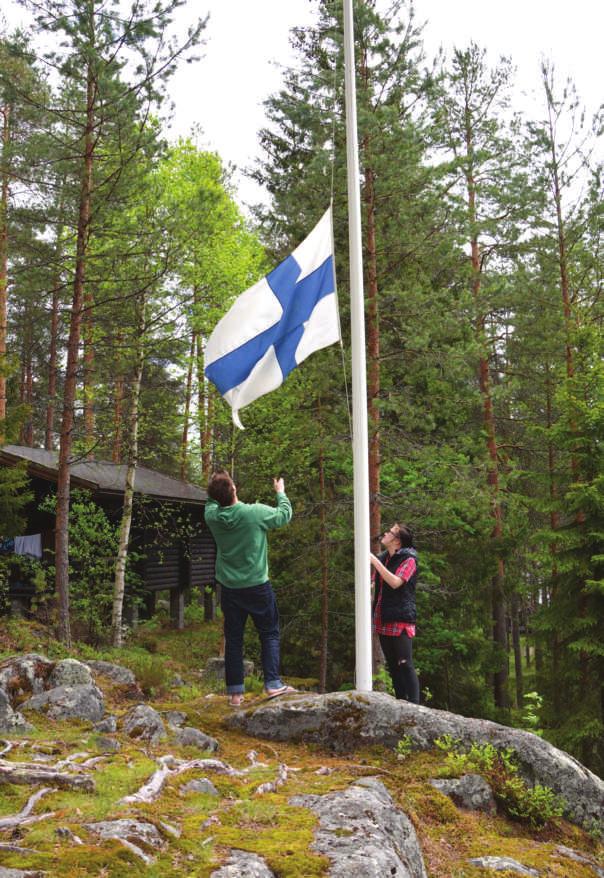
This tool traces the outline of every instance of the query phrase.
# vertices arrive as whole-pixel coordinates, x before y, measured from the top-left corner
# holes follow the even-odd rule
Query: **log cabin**
[[[207,496],[203,488],[139,465],[135,480],[135,500],[130,543],[138,557],[135,568],[142,583],[142,617],[149,617],[155,610],[157,594],[164,592],[169,595],[170,615],[177,628],[183,628],[185,599],[193,586],[199,588],[204,597],[205,619],[213,619],[215,604],[215,546],[212,537],[203,520],[203,509]],[[54,516],[39,509],[41,500],[56,489],[58,470],[58,452],[25,446],[5,445],[0,450],[0,466],[25,464],[34,498],[28,507],[25,535],[42,534],[43,557],[51,563],[54,546]],[[88,491],[93,499],[105,512],[111,523],[118,524],[121,516],[127,465],[82,459],[75,460],[70,467],[71,490],[78,488]],[[27,604],[33,593],[33,584],[13,576],[9,584],[9,599],[12,604]],[[138,605],[132,602],[129,609],[131,622],[139,613]],[[170,523],[178,520],[180,526],[171,528]]]

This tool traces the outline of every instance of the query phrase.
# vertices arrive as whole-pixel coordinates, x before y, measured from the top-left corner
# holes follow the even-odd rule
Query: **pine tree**
[[[103,151],[104,145],[120,143],[115,132],[132,133],[133,127],[144,133],[149,109],[160,100],[162,83],[174,69],[178,58],[197,42],[203,26],[202,21],[193,26],[181,46],[174,46],[166,37],[173,14],[182,4],[182,0],[167,0],[151,7],[139,6],[128,19],[120,16],[117,0],[108,4],[90,0],[52,0],[43,4],[21,0],[35,11],[37,28],[63,37],[62,49],[47,58],[70,85],[76,98],[68,113],[71,156],[80,184],[73,273],[73,293],[71,306],[60,442],[56,523],[56,583],[59,602],[60,635],[65,642],[70,643],[68,557],[69,468],[72,447],[82,321],[87,319],[93,300],[85,281],[91,247],[94,243],[94,223],[103,202],[110,198],[121,173],[144,143],[144,139],[127,136],[121,152]],[[127,63],[135,59],[134,72],[128,77]]]

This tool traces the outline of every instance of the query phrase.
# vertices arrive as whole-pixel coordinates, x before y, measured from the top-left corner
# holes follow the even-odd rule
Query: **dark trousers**
[[[275,597],[269,581],[260,585],[243,588],[221,587],[221,607],[224,618],[225,650],[225,674],[227,693],[232,694],[244,692],[243,649],[244,629],[248,616],[251,616],[261,641],[261,656],[265,689],[276,689],[283,685],[279,677],[280,654],[280,641],[279,618]]]
[[[396,698],[410,701],[419,705],[419,681],[413,664],[412,651],[412,640],[404,630],[399,636],[379,635],[380,643],[394,687]]]

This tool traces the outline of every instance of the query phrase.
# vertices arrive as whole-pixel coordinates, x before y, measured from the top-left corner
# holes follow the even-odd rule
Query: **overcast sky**
[[[197,138],[200,146],[217,150],[224,160],[241,168],[251,164],[257,154],[257,132],[264,122],[262,101],[280,85],[280,65],[287,65],[291,60],[288,38],[291,27],[312,22],[316,4],[310,0],[190,0],[183,18],[189,19],[206,11],[210,13],[202,59],[197,64],[184,67],[169,84],[170,94],[175,106],[171,132],[174,137],[188,134],[194,125],[201,126],[203,133]],[[575,80],[580,95],[591,111],[604,100],[601,69],[602,39],[604,32],[604,2],[598,0],[510,0],[492,4],[484,0],[415,0],[417,23],[427,21],[424,34],[427,55],[433,55],[439,47],[465,46],[471,39],[486,48],[493,63],[500,54],[509,54],[518,68],[518,92],[529,92],[538,86],[540,59],[545,56],[553,59],[561,78],[569,75]],[[242,201],[253,201],[259,197],[258,189],[239,174],[236,178]],[[24,16],[12,0],[3,0],[2,9],[9,28]]]

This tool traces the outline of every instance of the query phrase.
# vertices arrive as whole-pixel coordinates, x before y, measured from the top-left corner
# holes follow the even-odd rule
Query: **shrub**
[[[555,794],[551,788],[537,784],[533,787],[527,787],[519,776],[512,776],[504,780],[498,788],[494,790],[495,797],[508,815],[522,822],[527,822],[534,828],[540,828],[554,818],[562,816],[564,809],[564,800]]]
[[[373,683],[376,690],[385,692],[393,696],[394,696],[394,688],[391,677],[385,666],[381,666],[378,671],[373,677]]]
[[[127,664],[134,673],[139,684],[144,693],[148,695],[155,695],[157,691],[163,689],[167,686],[168,678],[168,671],[165,665],[165,660],[159,656],[141,654],[140,656],[133,656],[129,658]]]
[[[539,727],[540,721],[539,713],[543,703],[543,698],[537,691],[531,691],[524,694],[524,709],[522,717],[522,728],[527,730],[540,737],[543,737],[543,730]]]
[[[257,674],[253,674],[245,678],[245,690],[250,693],[256,694],[260,694],[264,691],[264,687],[263,678]]]
[[[185,623],[189,625],[198,624],[204,621],[203,592],[202,588],[195,586],[190,590],[190,601],[184,609],[184,617]]]
[[[530,824],[534,828],[540,828],[553,819],[562,816],[566,803],[548,787],[537,784],[533,787],[528,786],[519,775],[515,752],[510,748],[499,750],[489,743],[479,744],[474,742],[466,752],[462,748],[460,742],[448,735],[435,741],[436,747],[446,753],[445,764],[440,773],[449,776],[458,776],[471,772],[483,775],[491,787],[496,800],[508,817]]]
[[[70,497],[69,549],[70,604],[76,626],[79,621],[83,629],[82,634],[90,643],[97,644],[107,641],[111,625],[115,561],[119,539],[119,525],[114,525],[109,519],[103,509],[94,502],[89,492],[82,490],[74,490]],[[135,594],[140,580],[131,567],[139,557],[130,550],[126,572],[126,582],[129,595]],[[40,510],[56,514],[56,495],[47,495],[40,505]],[[54,580],[54,567],[48,570],[48,580]]]
[[[403,761],[411,754],[413,747],[413,742],[410,736],[404,734],[403,738],[398,741],[395,750],[395,752],[399,761]]]

